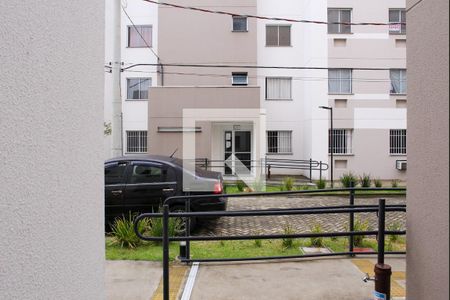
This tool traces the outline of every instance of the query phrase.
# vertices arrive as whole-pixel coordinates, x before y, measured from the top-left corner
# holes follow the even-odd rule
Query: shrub
[[[324,242],[323,237],[314,237],[310,239],[310,243],[312,247],[315,247],[320,248],[324,247]],[[311,229],[311,233],[316,234],[323,233],[322,226],[319,224],[315,224]]]
[[[316,183],[318,189],[325,189],[327,184],[327,182],[323,179],[319,180]]]
[[[341,181],[343,187],[347,188],[356,187],[358,184],[358,180],[356,176],[352,173],[350,172],[345,174],[340,178],[340,182]]]
[[[238,181],[237,183],[237,187],[238,191],[242,193],[243,192],[246,190],[244,189],[248,187],[247,186],[243,181]]]
[[[383,182],[379,179],[375,179],[374,182],[375,187],[380,188],[384,187],[383,186]]]
[[[357,232],[369,231],[370,229],[369,221],[362,221],[362,219],[361,218],[357,218],[354,225],[354,231]],[[361,236],[363,235],[359,236],[354,236],[354,246],[359,247],[363,247],[363,242],[365,238],[365,236]]]
[[[391,183],[392,188],[398,188],[400,184],[400,180],[399,180],[395,179],[397,180],[392,180]]]
[[[403,227],[402,226],[399,222],[395,222],[391,224],[387,227],[388,232],[389,231],[401,231]],[[388,239],[390,243],[395,243],[399,241],[400,236],[398,235],[390,235],[389,234]]]
[[[371,187],[372,181],[370,174],[363,174],[363,176],[360,176],[360,183],[363,188],[369,188]]]
[[[283,238],[282,240],[282,244],[283,248],[288,249],[293,248],[294,244],[294,239],[292,238]],[[290,235],[296,233],[290,224],[286,224],[284,227],[283,233],[286,235]]]
[[[292,191],[294,188],[295,183],[295,179],[290,177],[288,177],[284,179],[282,183],[282,190],[285,191]]]
[[[163,218],[153,218],[148,220],[149,223],[148,236],[155,237],[162,237],[163,235]],[[178,218],[169,218],[169,225],[168,232],[170,237],[176,236],[181,234],[184,233],[184,222],[182,219]],[[162,212],[162,209],[160,209],[159,212]],[[158,243],[160,242],[155,242]]]
[[[134,218],[130,212],[127,219],[124,215],[122,218],[116,219],[112,227],[112,231],[113,239],[114,243],[119,245],[123,248],[124,247],[128,248],[133,249],[140,245],[143,241],[134,233]],[[138,228],[139,232],[143,233],[150,228],[150,223],[148,219],[143,219],[139,224]]]

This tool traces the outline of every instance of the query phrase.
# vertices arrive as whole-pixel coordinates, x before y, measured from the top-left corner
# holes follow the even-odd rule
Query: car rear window
[[[162,182],[163,180],[163,173],[161,168],[156,166],[146,165],[134,165],[133,168],[130,180],[130,184],[136,184],[155,183]]]
[[[111,165],[105,167],[105,184],[108,185],[119,184],[123,183],[123,178],[126,167],[126,165]]]

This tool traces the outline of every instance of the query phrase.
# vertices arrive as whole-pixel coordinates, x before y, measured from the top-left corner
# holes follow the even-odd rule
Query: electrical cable
[[[363,26],[380,26],[403,25],[407,24],[403,22],[393,23],[371,22],[332,22],[312,20],[298,19],[294,19],[274,17],[269,17],[253,15],[245,14],[238,14],[225,11],[213,10],[206,9],[198,7],[186,6],[165,2],[160,2],[153,0],[141,0],[153,4],[160,5],[175,8],[195,11],[204,13],[213,14],[226,15],[234,17],[241,17],[257,19],[265,20],[282,21],[294,23],[316,24],[321,25],[340,25]]]
[[[142,35],[133,21],[125,9],[123,5],[121,7],[124,13],[128,19],[131,23],[134,29],[138,34],[145,44],[146,46],[153,54],[158,60],[159,64],[157,65],[161,65],[161,60],[160,58],[153,49],[148,43]]]
[[[164,74],[173,75],[188,76],[209,77],[226,78],[230,78],[230,75],[223,74],[219,74],[203,73],[204,74],[196,73],[174,72],[167,72]],[[330,79],[327,77],[304,77],[282,76],[278,75],[273,77],[282,78],[291,78],[292,80],[307,81],[327,81]],[[352,78],[352,81],[357,82],[372,82],[377,83],[388,82],[392,81],[388,79],[366,78]],[[132,73],[151,74],[158,74],[158,72],[152,71],[127,70],[126,72]],[[248,76],[248,78],[255,79],[266,79],[267,76],[258,75],[256,76]]]
[[[211,64],[193,64],[165,63],[164,66],[167,67],[193,68],[223,68],[246,69],[268,69],[291,70],[328,70],[343,69],[343,68],[317,67],[299,66],[269,66],[247,65],[229,65],[219,64],[215,65]],[[356,67],[351,68],[344,68],[345,69],[350,69],[358,71],[390,71],[392,68],[378,68]],[[147,63],[149,64],[136,64],[128,66],[129,67],[122,68],[122,72],[136,67],[145,66],[159,66],[160,64]]]
[[[418,1],[409,8],[406,10],[406,14],[407,13],[411,11],[421,3],[425,0],[420,0]]]

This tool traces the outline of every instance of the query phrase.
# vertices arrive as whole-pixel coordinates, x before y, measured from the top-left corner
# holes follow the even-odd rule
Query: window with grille
[[[239,17],[235,16],[237,17],[233,17],[233,31],[236,32],[247,32],[248,30],[248,19],[245,17]]]
[[[353,88],[353,69],[329,69],[329,94],[352,94]]]
[[[128,131],[126,132],[127,136],[127,153],[147,153],[148,150],[147,145],[147,131]]]
[[[292,131],[268,131],[267,135],[268,141],[267,146],[268,144],[268,151],[266,151],[270,154],[290,154],[293,152],[292,149]]]
[[[291,46],[291,25],[267,25],[266,28],[266,46],[283,47],[287,47]]]
[[[394,69],[390,71],[391,85],[391,94],[407,94],[407,70],[403,69]]]
[[[352,33],[352,27],[349,23],[353,22],[352,21],[352,10],[350,9],[329,9],[328,12],[328,23],[329,21],[328,29],[328,33],[331,34],[348,34]]]
[[[266,99],[269,100],[291,100],[292,98],[292,78],[266,78]]]
[[[150,25],[138,25],[136,26],[129,26],[128,29],[128,47],[131,48],[139,48],[152,47],[152,26]]]
[[[353,131],[349,129],[334,129],[333,131],[329,130],[329,152],[330,154],[334,150],[333,154],[352,154],[352,135]]]
[[[389,12],[389,24],[390,22],[389,30],[390,34],[406,34],[406,10],[404,9],[390,9]]]
[[[390,154],[395,155],[406,155],[407,153],[407,130],[401,129],[397,129],[393,130],[390,130]]]
[[[151,78],[130,78],[132,79],[127,79],[127,99],[132,100],[148,100],[148,92],[151,85]]]

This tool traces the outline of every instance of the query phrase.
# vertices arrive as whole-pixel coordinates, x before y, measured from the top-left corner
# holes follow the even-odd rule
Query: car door
[[[105,165],[105,218],[107,223],[113,223],[114,218],[121,217],[124,211],[123,208],[123,198],[125,190],[126,176],[126,171],[128,164],[127,162],[113,162]]]
[[[168,167],[162,164],[147,162],[133,162],[128,169],[127,182],[123,202],[126,209],[134,214],[139,213],[154,212],[158,211],[166,197],[175,191],[174,182],[167,182],[168,174]]]

